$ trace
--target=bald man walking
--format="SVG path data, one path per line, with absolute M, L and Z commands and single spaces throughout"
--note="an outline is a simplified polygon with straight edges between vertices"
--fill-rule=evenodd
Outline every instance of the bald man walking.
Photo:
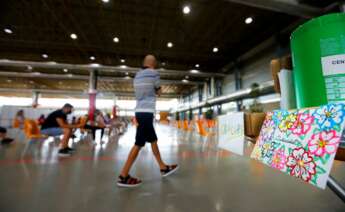
M 130 152 L 127 160 L 122 170 L 118 180 L 117 185 L 121 187 L 136 187 L 143 183 L 139 179 L 131 177 L 129 174 L 130 170 L 138 155 L 141 149 L 145 144 L 147 142 L 151 143 L 152 151 L 160 168 L 161 176 L 165 177 L 173 173 L 178 169 L 178 165 L 166 165 L 162 160 L 157 143 L 157 138 L 153 124 L 156 102 L 156 96 L 161 94 L 160 80 L 159 73 L 154 70 L 156 66 L 156 58 L 152 55 L 147 55 L 144 60 L 142 69 L 137 73 L 134 79 L 134 83 L 135 95 L 137 103 L 136 104 L 135 115 L 138 125 L 136 134 L 135 143 Z

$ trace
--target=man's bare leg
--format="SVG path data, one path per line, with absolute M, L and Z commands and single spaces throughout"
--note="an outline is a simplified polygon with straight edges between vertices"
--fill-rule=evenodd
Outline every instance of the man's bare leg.
M 134 146 L 133 146 L 129 154 L 126 162 L 121 172 L 121 176 L 123 177 L 127 177 L 129 174 L 129 172 L 136 159 L 141 148 L 142 147 L 140 147 L 136 145 Z
M 152 141 L 151 146 L 152 150 L 158 164 L 161 170 L 166 169 L 167 166 L 166 165 L 163 161 L 161 157 L 161 156 L 157 143 L 157 141 L 153 142 Z
M 72 134 L 72 129 L 67 128 L 63 128 L 63 137 L 61 141 L 61 148 L 63 149 L 68 147 L 68 143 L 70 138 Z

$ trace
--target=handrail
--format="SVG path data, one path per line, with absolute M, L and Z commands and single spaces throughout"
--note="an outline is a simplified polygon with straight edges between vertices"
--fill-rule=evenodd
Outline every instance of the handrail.
M 271 81 L 265 82 L 261 84 L 258 88 L 252 88 L 242 89 L 229 94 L 224 95 L 206 100 L 190 106 L 177 109 L 176 112 L 182 112 L 195 109 L 201 108 L 207 105 L 213 105 L 225 103 L 238 100 L 250 98 L 253 98 L 252 92 L 257 92 L 260 94 L 258 95 L 263 95 L 267 94 L 274 93 L 274 82 L 273 80 Z

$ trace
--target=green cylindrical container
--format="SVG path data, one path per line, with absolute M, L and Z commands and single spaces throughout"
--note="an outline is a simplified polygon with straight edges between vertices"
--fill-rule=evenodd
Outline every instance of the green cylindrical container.
M 311 20 L 298 28 L 292 33 L 291 40 L 291 44 L 293 63 L 293 70 L 297 103 L 298 108 L 312 107 L 333 102 L 341 101 L 345 100 L 345 69 L 341 72 L 341 64 L 343 60 L 345 61 L 345 13 L 338 13 L 322 16 Z M 344 89 L 340 89 L 342 85 Z

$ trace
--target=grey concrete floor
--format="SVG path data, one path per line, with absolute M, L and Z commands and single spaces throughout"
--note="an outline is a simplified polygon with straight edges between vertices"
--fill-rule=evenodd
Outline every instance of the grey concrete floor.
M 41 141 L 26 141 L 20 132 L 10 132 L 15 136 L 17 141 L 9 147 L 0 147 L 0 212 L 74 212 L 81 211 L 86 212 L 143 211 L 168 212 L 179 211 L 183 212 L 198 211 L 202 212 L 225 211 L 254 211 L 271 212 L 282 211 L 345 212 L 345 204 L 334 194 L 329 189 L 323 190 L 311 186 L 250 159 L 249 155 L 253 146 L 247 143 L 245 156 L 239 156 L 216 148 L 214 139 L 205 139 L 191 133 L 182 132 L 168 126 L 156 126 L 162 156 L 167 163 L 178 163 L 181 167 L 177 173 L 165 179 L 161 179 L 158 167 L 152 155 L 148 144 L 142 151 L 131 174 L 140 177 L 144 182 L 141 187 L 134 189 L 117 188 L 116 180 L 120 170 L 134 141 L 135 128 L 130 128 L 127 133 L 119 138 L 112 137 L 101 144 L 94 145 L 87 140 L 71 143 L 78 150 L 72 157 L 59 159 L 57 155 L 57 142 L 51 140 Z M 345 163 L 335 162 L 331 175 L 338 179 L 341 184 L 345 185 Z

